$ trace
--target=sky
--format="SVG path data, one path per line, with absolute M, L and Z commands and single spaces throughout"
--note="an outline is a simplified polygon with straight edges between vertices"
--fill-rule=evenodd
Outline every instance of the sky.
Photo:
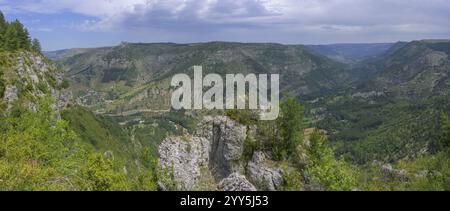
M 121 41 L 132 42 L 163 42 L 186 43 L 217 41 L 258 42 L 272 42 L 288 44 L 370 43 L 405 41 L 425 39 L 450 39 L 450 0 L 0 0 L 0 9 L 9 20 L 18 19 L 29 29 L 31 36 L 40 39 L 44 50 L 108 46 L 118 45 Z

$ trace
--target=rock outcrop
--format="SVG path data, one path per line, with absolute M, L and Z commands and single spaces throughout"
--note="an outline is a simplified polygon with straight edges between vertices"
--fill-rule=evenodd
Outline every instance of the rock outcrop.
M 244 169 L 240 162 L 243 151 L 243 145 L 247 135 L 247 127 L 239 124 L 227 117 L 220 116 L 218 117 L 207 117 L 200 123 L 201 127 L 197 133 L 197 135 L 204 137 L 209 140 L 211 145 L 210 150 L 210 160 L 209 167 L 217 179 L 224 179 L 234 172 L 240 172 Z
M 173 170 L 173 175 L 178 185 L 178 189 L 187 190 L 192 190 L 197 186 L 201 176 L 201 170 L 203 166 L 208 166 L 209 160 L 210 143 L 207 139 L 199 137 L 169 137 L 159 146 L 160 161 L 160 165 L 169 170 Z
M 247 174 L 250 179 L 254 184 L 261 185 L 261 189 L 269 191 L 276 191 L 278 186 L 279 188 L 283 183 L 283 178 L 281 169 L 277 168 L 274 166 L 271 168 L 268 163 L 271 162 L 266 159 L 265 153 L 261 152 L 257 152 L 253 154 L 253 159 L 248 163 L 247 168 Z
M 394 169 L 392 165 L 388 164 L 386 164 L 381 166 L 380 171 L 383 176 L 387 178 L 391 178 L 398 179 L 403 181 L 406 180 L 408 173 L 406 170 L 400 170 Z
M 233 173 L 228 177 L 222 180 L 218 185 L 217 190 L 220 191 L 257 191 L 256 187 L 247 180 L 246 177 L 237 173 Z
M 20 99 L 23 104 L 33 110 L 36 106 L 36 100 L 40 97 L 47 95 L 51 96 L 55 101 L 54 105 L 55 111 L 65 107 L 69 104 L 71 97 L 70 92 L 64 89 L 62 85 L 64 81 L 64 75 L 62 71 L 59 71 L 57 67 L 46 60 L 42 55 L 26 52 L 22 52 L 18 53 L 12 53 L 6 58 L 11 65 L 3 68 L 6 73 L 4 75 L 4 80 L 6 83 L 6 87 L 3 99 L 9 109 L 14 102 Z M 24 95 L 25 91 L 27 98 L 19 97 Z
M 163 141 L 159 148 L 160 160 L 160 164 L 162 168 L 172 170 L 175 181 L 180 189 L 192 190 L 199 186 L 199 182 L 202 176 L 202 171 L 207 170 L 209 175 L 213 175 L 215 181 L 219 181 L 216 189 L 228 191 L 249 191 L 256 190 L 254 183 L 266 190 L 274 190 L 283 183 L 282 172 L 274 166 L 272 167 L 266 166 L 269 161 L 262 152 L 256 153 L 253 159 L 248 164 L 242 160 L 244 148 L 244 142 L 247 136 L 247 127 L 236 122 L 227 117 L 221 116 L 215 117 L 205 117 L 202 122 L 197 126 L 198 130 L 194 136 L 176 137 L 170 137 Z

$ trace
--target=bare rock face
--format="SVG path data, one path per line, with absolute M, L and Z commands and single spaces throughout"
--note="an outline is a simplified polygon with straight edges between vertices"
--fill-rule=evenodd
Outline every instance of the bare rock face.
M 198 125 L 198 129 L 194 136 L 176 137 L 170 137 L 163 141 L 159 148 L 160 160 L 160 164 L 162 168 L 172 170 L 176 181 L 180 189 L 189 190 L 201 186 L 201 178 L 205 170 L 207 175 L 212 175 L 214 181 L 221 181 L 218 186 L 217 190 L 234 191 L 249 191 L 256 190 L 255 186 L 250 182 L 260 185 L 265 189 L 275 191 L 278 186 L 282 185 L 283 181 L 281 170 L 267 165 L 268 160 L 263 153 L 256 153 L 253 159 L 250 163 L 243 163 L 241 158 L 244 150 L 244 142 L 247 136 L 247 127 L 236 122 L 227 117 L 221 116 L 216 117 L 205 117 L 203 121 Z M 242 175 L 245 171 L 250 181 L 246 177 Z M 247 173 L 245 167 L 245 166 L 247 166 Z
M 18 90 L 16 86 L 7 86 L 4 93 L 4 101 L 8 104 L 10 104 L 15 101 L 18 100 Z
M 219 184 L 217 188 L 218 191 L 257 191 L 256 187 L 247 180 L 246 177 L 237 173 L 233 173 L 228 177 L 222 180 Z
M 198 130 L 194 136 L 186 137 L 170 137 L 163 141 L 159 148 L 160 160 L 160 164 L 163 168 L 173 170 L 176 182 L 179 184 L 180 188 L 189 190 L 196 187 L 202 174 L 201 171 L 207 169 L 214 177 L 218 182 L 235 172 L 243 171 L 243 166 L 240 162 L 243 150 L 243 144 L 246 137 L 246 127 L 239 124 L 227 117 L 218 116 L 220 117 L 206 117 L 198 126 Z
M 392 178 L 399 179 L 403 181 L 406 180 L 408 173 L 406 170 L 400 170 L 394 169 L 392 165 L 388 164 L 381 166 L 380 171 L 382 175 L 388 178 Z
M 191 190 L 196 187 L 201 176 L 201 171 L 202 167 L 208 166 L 210 145 L 208 139 L 197 137 L 169 137 L 159 146 L 160 164 L 162 167 L 173 171 L 175 181 L 181 190 Z
M 279 188 L 283 183 L 283 178 L 281 169 L 273 167 L 268 166 L 268 162 L 264 153 L 262 152 L 256 152 L 253 157 L 251 161 L 247 164 L 247 175 L 251 182 L 263 186 L 259 187 L 268 191 L 276 191 L 278 186 Z
M 5 69 L 7 73 L 7 78 L 5 78 L 7 86 L 5 92 L 3 101 L 4 100 L 10 109 L 12 103 L 18 100 L 22 92 L 29 92 L 31 96 L 38 97 L 49 95 L 55 100 L 54 109 L 58 110 L 67 106 L 71 99 L 71 95 L 69 91 L 63 89 L 61 86 L 64 80 L 64 73 L 61 71 L 54 65 L 46 61 L 46 60 L 43 56 L 30 53 L 23 52 L 16 55 L 18 57 L 13 59 L 14 65 Z M 28 100 L 23 104 L 32 110 L 35 110 L 36 100 Z
M 216 178 L 223 179 L 235 172 L 239 172 L 243 170 L 243 165 L 239 162 L 243 152 L 243 147 L 247 134 L 247 127 L 239 124 L 227 117 L 219 116 L 221 117 L 206 117 L 201 124 L 202 126 L 198 134 L 208 139 L 211 143 L 210 160 L 209 167 Z

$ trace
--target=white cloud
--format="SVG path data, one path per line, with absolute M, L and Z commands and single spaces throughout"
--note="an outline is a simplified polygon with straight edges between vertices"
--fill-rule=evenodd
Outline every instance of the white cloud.
M 448 0 L 24 0 L 8 1 L 0 0 L 0 8 L 9 8 L 10 11 L 58 14 L 69 12 L 84 15 L 86 20 L 73 26 L 77 30 L 100 31 L 115 31 L 119 30 L 130 31 L 154 30 L 181 33 L 196 31 L 202 33 L 221 34 L 219 32 L 226 32 L 232 35 L 231 31 L 242 32 L 246 31 L 250 34 L 262 34 L 259 36 L 268 36 L 262 33 L 272 32 L 280 37 L 293 37 L 298 36 L 325 37 L 327 33 L 334 33 L 329 39 L 343 35 L 366 36 L 375 36 L 380 33 L 389 34 L 396 38 L 407 33 L 411 36 L 415 34 L 420 35 L 431 35 L 436 34 L 450 36 L 450 5 Z

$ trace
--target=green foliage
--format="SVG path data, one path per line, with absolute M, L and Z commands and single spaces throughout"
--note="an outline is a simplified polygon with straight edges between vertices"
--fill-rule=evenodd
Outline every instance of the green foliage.
M 241 159 L 246 162 L 250 161 L 253 157 L 254 153 L 261 150 L 262 148 L 261 144 L 256 140 L 249 134 L 247 134 L 247 136 L 245 140 L 244 141 L 244 145 L 242 157 Z
M 1 67 L 0 69 L 0 99 L 3 99 L 5 90 L 6 89 L 5 84 L 5 82 L 3 78 L 3 71 Z
M 176 182 L 173 168 L 157 168 L 157 180 L 163 187 L 164 191 L 180 191 L 180 189 Z
M 26 108 L 20 108 L 19 104 L 12 115 L 7 117 L 0 117 L 0 190 L 91 190 L 98 191 L 121 190 L 156 190 L 155 171 L 151 171 L 151 168 L 144 168 L 136 173 L 124 172 L 124 163 L 121 157 L 112 157 L 94 150 L 85 142 L 80 141 L 79 137 L 71 128 L 71 124 L 64 120 L 57 119 L 52 107 L 52 102 L 50 97 L 39 100 L 36 113 Z
M 441 124 L 442 134 L 440 138 L 440 143 L 444 148 L 448 149 L 450 146 L 450 120 L 447 114 L 442 114 L 441 119 Z
M 60 89 L 68 89 L 70 86 L 70 82 L 66 79 L 64 80 L 63 81 L 60 86 Z
M 398 161 L 393 168 L 402 170 L 406 173 L 403 178 L 393 177 L 388 177 L 380 171 L 380 166 L 376 165 L 365 166 L 361 171 L 359 181 L 361 189 L 367 191 L 450 191 L 450 157 L 448 153 L 444 151 L 436 154 L 423 156 L 413 160 Z
M 303 137 L 303 127 L 302 123 L 304 108 L 303 106 L 299 104 L 297 100 L 293 98 L 287 98 L 281 105 L 281 115 L 278 120 L 279 135 L 281 139 L 274 143 L 273 144 L 273 150 L 275 157 L 279 160 L 290 158 L 293 154 L 297 152 L 298 146 L 302 143 Z
M 40 53 L 42 50 L 42 48 L 39 40 L 37 39 L 33 39 L 31 43 L 31 49 L 32 51 Z
M 85 153 L 84 149 L 76 144 L 76 135 L 70 131 L 66 122 L 57 120 L 52 113 L 49 98 L 41 101 L 37 114 L 26 110 L 17 117 L 9 117 L 1 120 L 0 125 L 0 190 L 69 190 L 74 188 L 70 182 L 72 173 L 77 169 L 75 163 L 81 162 L 80 157 Z
M 281 166 L 281 168 L 283 172 L 283 179 L 284 183 L 283 185 L 280 189 L 280 191 L 299 191 L 303 188 L 304 184 L 303 178 L 299 171 L 298 171 L 295 169 L 291 169 L 286 165 L 288 164 L 283 163 Z
M 5 40 L 5 36 L 8 25 L 2 12 L 0 10 L 0 50 L 4 48 Z
M 244 125 L 255 125 L 258 121 L 258 117 L 250 110 L 242 110 L 234 109 L 232 110 L 228 110 L 226 111 L 226 115 L 235 121 Z
M 107 191 L 116 190 L 127 190 L 126 179 L 125 175 L 122 173 L 115 172 L 113 162 L 110 158 L 105 158 L 100 154 L 93 154 L 88 157 L 87 162 L 81 167 L 80 171 L 80 175 L 82 179 L 79 185 L 81 186 L 83 190 Z
M 440 150 L 438 144 L 434 144 L 439 138 L 439 121 L 440 111 L 445 110 L 442 105 L 449 105 L 450 102 L 448 98 L 441 98 L 410 101 L 381 97 L 376 99 L 374 103 L 363 100 L 353 100 L 349 98 L 344 98 L 337 102 L 332 102 L 326 105 L 328 113 L 323 120 L 319 122 L 318 127 L 330 132 L 330 142 L 334 145 L 339 156 L 344 156 L 347 160 L 360 165 L 370 163 L 374 160 L 390 163 L 406 158 L 419 156 L 422 149 L 429 147 L 430 152 L 436 152 Z
M 0 10 L 0 50 L 14 51 L 19 50 L 29 50 L 40 53 L 41 51 L 40 43 L 37 39 L 31 40 L 28 31 L 20 21 L 16 20 L 11 22 L 7 22 L 2 12 Z
M 62 118 L 68 122 L 73 130 L 77 132 L 82 141 L 91 146 L 95 149 L 103 152 L 112 151 L 114 155 L 123 158 L 132 158 L 129 140 L 126 129 L 120 127 L 118 124 L 103 117 L 97 116 L 90 111 L 84 108 L 77 106 L 75 106 L 62 111 Z
M 309 159 L 309 163 L 306 168 L 305 172 L 311 181 L 320 187 L 326 190 L 335 191 L 349 191 L 357 187 L 356 180 L 356 171 L 343 160 L 337 160 L 334 156 L 334 151 L 329 147 L 325 143 L 326 140 L 324 136 L 317 131 L 315 131 L 312 135 L 310 139 L 310 147 L 307 148 L 307 155 Z

